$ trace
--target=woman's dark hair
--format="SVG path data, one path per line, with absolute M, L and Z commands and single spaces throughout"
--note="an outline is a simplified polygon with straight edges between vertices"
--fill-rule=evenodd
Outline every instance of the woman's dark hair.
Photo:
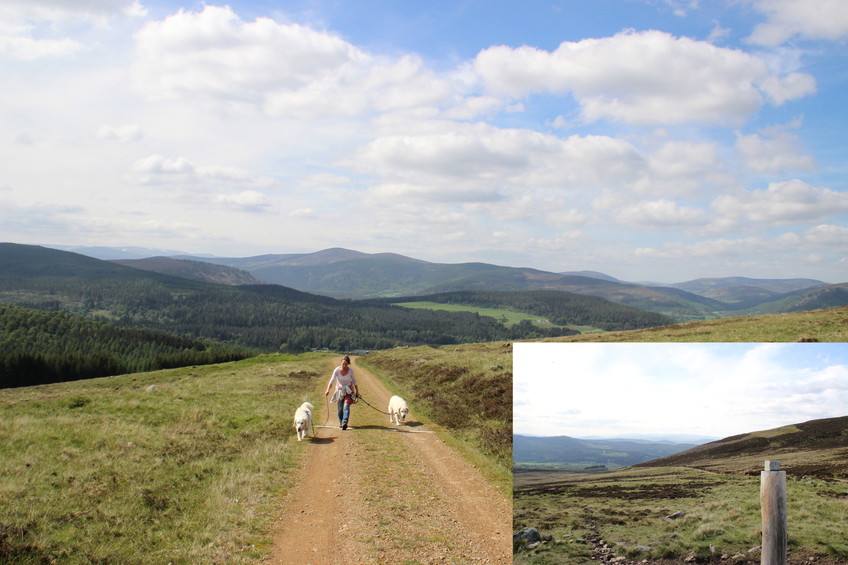
M 351 364 L 351 362 L 350 357 L 346 355 L 346 356 L 343 357 L 343 360 L 349 364 Z

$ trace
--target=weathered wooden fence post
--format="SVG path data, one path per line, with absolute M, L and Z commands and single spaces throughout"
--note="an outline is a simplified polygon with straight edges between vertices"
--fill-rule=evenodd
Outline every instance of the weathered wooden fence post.
M 781 471 L 779 461 L 767 461 L 765 463 L 765 468 L 761 473 L 760 497 L 762 521 L 762 542 L 761 565 L 786 565 L 787 557 L 787 540 L 786 471 Z

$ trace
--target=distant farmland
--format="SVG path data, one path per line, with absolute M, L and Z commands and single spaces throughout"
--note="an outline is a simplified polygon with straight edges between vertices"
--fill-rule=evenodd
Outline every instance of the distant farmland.
M 481 307 L 459 304 L 453 304 L 424 301 L 396 303 L 393 305 L 414 309 L 442 310 L 456 312 L 470 312 L 494 318 L 507 326 L 514 325 L 526 320 L 536 326 L 545 328 L 564 327 L 584 333 L 592 333 L 602 331 L 588 326 L 577 326 L 573 325 L 561 326 L 553 324 L 548 320 L 536 315 L 511 311 L 509 310 Z

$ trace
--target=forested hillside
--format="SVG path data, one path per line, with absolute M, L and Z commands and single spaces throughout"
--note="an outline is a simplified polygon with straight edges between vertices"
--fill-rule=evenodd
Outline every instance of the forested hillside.
M 24 308 L 8 304 L 0 304 L 0 388 L 35 385 L 184 366 L 215 363 L 245 358 L 257 354 L 254 350 L 134 328 L 121 328 L 62 312 L 48 312 Z
M 230 285 L 260 284 L 264 282 L 257 279 L 248 272 L 230 267 L 213 263 L 166 257 L 152 257 L 144 259 L 115 260 L 116 263 L 138 269 L 176 276 L 187 279 L 211 283 Z
M 71 253 L 39 247 L 0 243 L 0 301 L 36 309 L 70 312 L 124 327 L 136 327 L 200 338 L 206 338 L 267 351 L 301 352 L 316 348 L 340 350 L 389 348 L 400 345 L 443 344 L 534 338 L 572 333 L 568 330 L 535 328 L 527 324 L 508 328 L 494 319 L 466 312 L 413 311 L 388 305 L 334 299 L 310 294 L 277 285 L 228 286 L 203 283 L 136 269 Z

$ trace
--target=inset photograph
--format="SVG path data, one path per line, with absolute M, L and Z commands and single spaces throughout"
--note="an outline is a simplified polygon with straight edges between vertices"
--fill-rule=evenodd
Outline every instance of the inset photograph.
M 513 361 L 514 563 L 541 564 L 761 563 L 809 563 L 848 564 L 848 536 L 848 343 L 774 343 L 515 343 Z

